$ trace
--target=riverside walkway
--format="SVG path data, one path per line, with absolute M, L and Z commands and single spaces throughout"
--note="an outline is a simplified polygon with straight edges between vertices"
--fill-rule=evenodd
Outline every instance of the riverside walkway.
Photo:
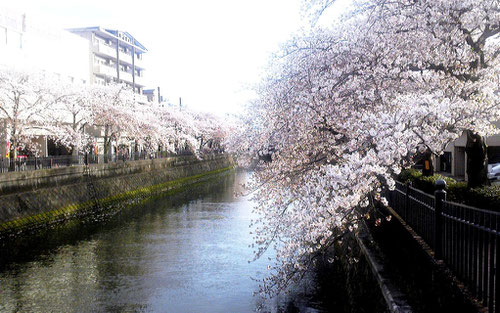
M 465 287 L 464 291 L 471 294 L 479 303 L 488 308 L 488 312 L 500 312 L 500 277 L 496 270 L 500 263 L 500 213 L 446 201 L 445 183 L 438 181 L 437 190 L 434 196 L 397 181 L 395 190 L 390 193 L 389 204 L 399 216 L 417 235 L 421 237 L 437 261 L 442 262 Z

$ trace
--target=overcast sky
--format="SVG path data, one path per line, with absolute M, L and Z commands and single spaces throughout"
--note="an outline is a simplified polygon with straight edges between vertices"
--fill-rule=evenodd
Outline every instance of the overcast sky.
M 100 0 L 6 0 L 2 4 L 27 13 L 37 20 L 47 20 L 56 27 L 65 28 L 99 26 L 127 31 L 146 47 L 149 51 L 145 57 L 147 88 L 161 87 L 162 95 L 167 97 L 172 103 L 178 103 L 180 96 L 183 102 L 193 108 L 219 113 L 234 112 L 254 96 L 251 89 L 259 80 L 273 52 L 294 33 L 298 31 L 304 22 L 301 15 L 301 0 Z M 340 8 L 349 0 L 340 0 Z
M 245 103 L 252 95 L 248 87 L 256 83 L 268 61 L 270 53 L 276 50 L 281 42 L 286 41 L 300 26 L 300 0 L 191 0 L 187 1 L 175 0 L 156 1 L 152 0 L 126 0 L 114 1 L 92 0 L 12 0 L 8 6 L 24 11 L 37 19 L 46 19 L 57 27 L 65 28 L 95 26 L 100 26 L 127 31 L 146 47 L 149 51 L 144 60 L 147 66 L 145 77 L 150 84 L 150 89 L 160 85 L 163 95 L 176 104 L 181 96 L 184 103 L 194 108 L 218 112 L 234 111 L 239 106 Z

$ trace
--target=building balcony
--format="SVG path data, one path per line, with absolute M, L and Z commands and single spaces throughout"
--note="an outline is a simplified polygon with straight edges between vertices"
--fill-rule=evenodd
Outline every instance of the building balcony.
M 136 57 L 135 60 L 135 66 L 141 68 L 145 69 L 144 68 L 144 60 L 142 59 L 140 59 Z
M 142 103 L 148 103 L 148 99 L 146 95 L 136 94 L 135 93 L 135 98 L 137 102 Z
M 127 82 L 127 83 L 132 84 L 133 82 L 133 78 L 131 73 L 123 71 L 120 71 L 120 80 Z M 144 87 L 146 85 L 144 79 L 144 77 L 141 77 L 136 75 L 135 78 L 135 82 L 136 86 L 140 86 Z M 116 75 L 115 76 L 116 78 Z
M 135 81 L 136 85 L 141 86 L 146 86 L 145 80 L 143 76 L 137 76 L 136 74 L 135 79 Z
M 99 54 L 104 55 L 111 58 L 116 59 L 116 48 L 105 44 L 100 42 L 95 43 L 94 41 L 93 48 L 93 52 Z
M 120 72 L 120 80 L 126 81 L 128 83 L 132 84 L 133 81 L 132 74 L 127 72 L 121 71 Z
M 120 61 L 129 65 L 132 65 L 132 55 L 124 52 L 120 51 L 119 55 Z M 134 60 L 134 64 L 136 67 L 143 68 L 144 68 L 143 59 L 138 59 L 136 56 Z
M 94 65 L 93 69 L 94 73 L 94 74 L 98 74 L 107 76 L 111 77 L 116 78 L 117 76 L 116 68 L 114 67 L 103 65 Z
M 120 62 L 123 62 L 132 65 L 132 57 L 131 55 L 126 53 L 120 50 L 119 55 Z

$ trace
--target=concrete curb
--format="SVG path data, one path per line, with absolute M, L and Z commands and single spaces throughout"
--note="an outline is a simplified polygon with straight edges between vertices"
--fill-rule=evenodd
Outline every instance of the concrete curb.
M 364 220 L 360 226 L 355 238 L 371 269 L 377 281 L 388 308 L 391 313 L 412 313 L 413 311 L 411 307 L 408 303 L 404 294 L 391 280 L 387 278 L 386 272 L 387 272 L 384 262 L 384 254 L 376 244 L 373 239 Z
M 463 282 L 460 281 L 456 276 L 445 264 L 442 260 L 435 259 L 434 252 L 421 236 L 418 235 L 412 227 L 408 225 L 400 215 L 390 206 L 384 206 L 388 213 L 392 215 L 395 219 L 408 233 L 415 242 L 423 251 L 428 261 L 433 267 L 435 271 L 441 273 L 443 278 L 446 278 L 450 285 L 454 286 L 458 290 L 460 291 L 466 301 L 473 305 L 478 312 L 488 312 L 488 308 L 486 308 L 472 295 Z

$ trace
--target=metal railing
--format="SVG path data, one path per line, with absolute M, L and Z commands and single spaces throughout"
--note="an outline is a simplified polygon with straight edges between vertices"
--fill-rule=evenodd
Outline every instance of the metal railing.
M 51 156 L 45 157 L 19 157 L 15 159 L 5 158 L 0 158 L 0 173 L 16 171 L 25 171 L 63 167 L 90 164 L 97 164 L 121 162 L 137 160 L 152 159 L 180 156 L 192 155 L 192 152 L 188 150 L 184 150 L 176 153 L 160 152 L 151 153 L 147 152 L 125 153 L 121 153 L 110 155 L 86 155 L 82 154 L 78 155 Z
M 461 281 L 465 283 L 472 294 L 491 312 L 500 312 L 500 304 L 496 302 L 500 297 L 500 275 L 496 275 L 496 269 L 500 264 L 500 213 L 446 201 L 445 185 L 436 191 L 435 196 L 424 193 L 408 185 L 397 182 L 395 190 L 390 193 L 389 200 L 391 206 L 426 242 L 434 250 L 436 259 L 442 259 Z

